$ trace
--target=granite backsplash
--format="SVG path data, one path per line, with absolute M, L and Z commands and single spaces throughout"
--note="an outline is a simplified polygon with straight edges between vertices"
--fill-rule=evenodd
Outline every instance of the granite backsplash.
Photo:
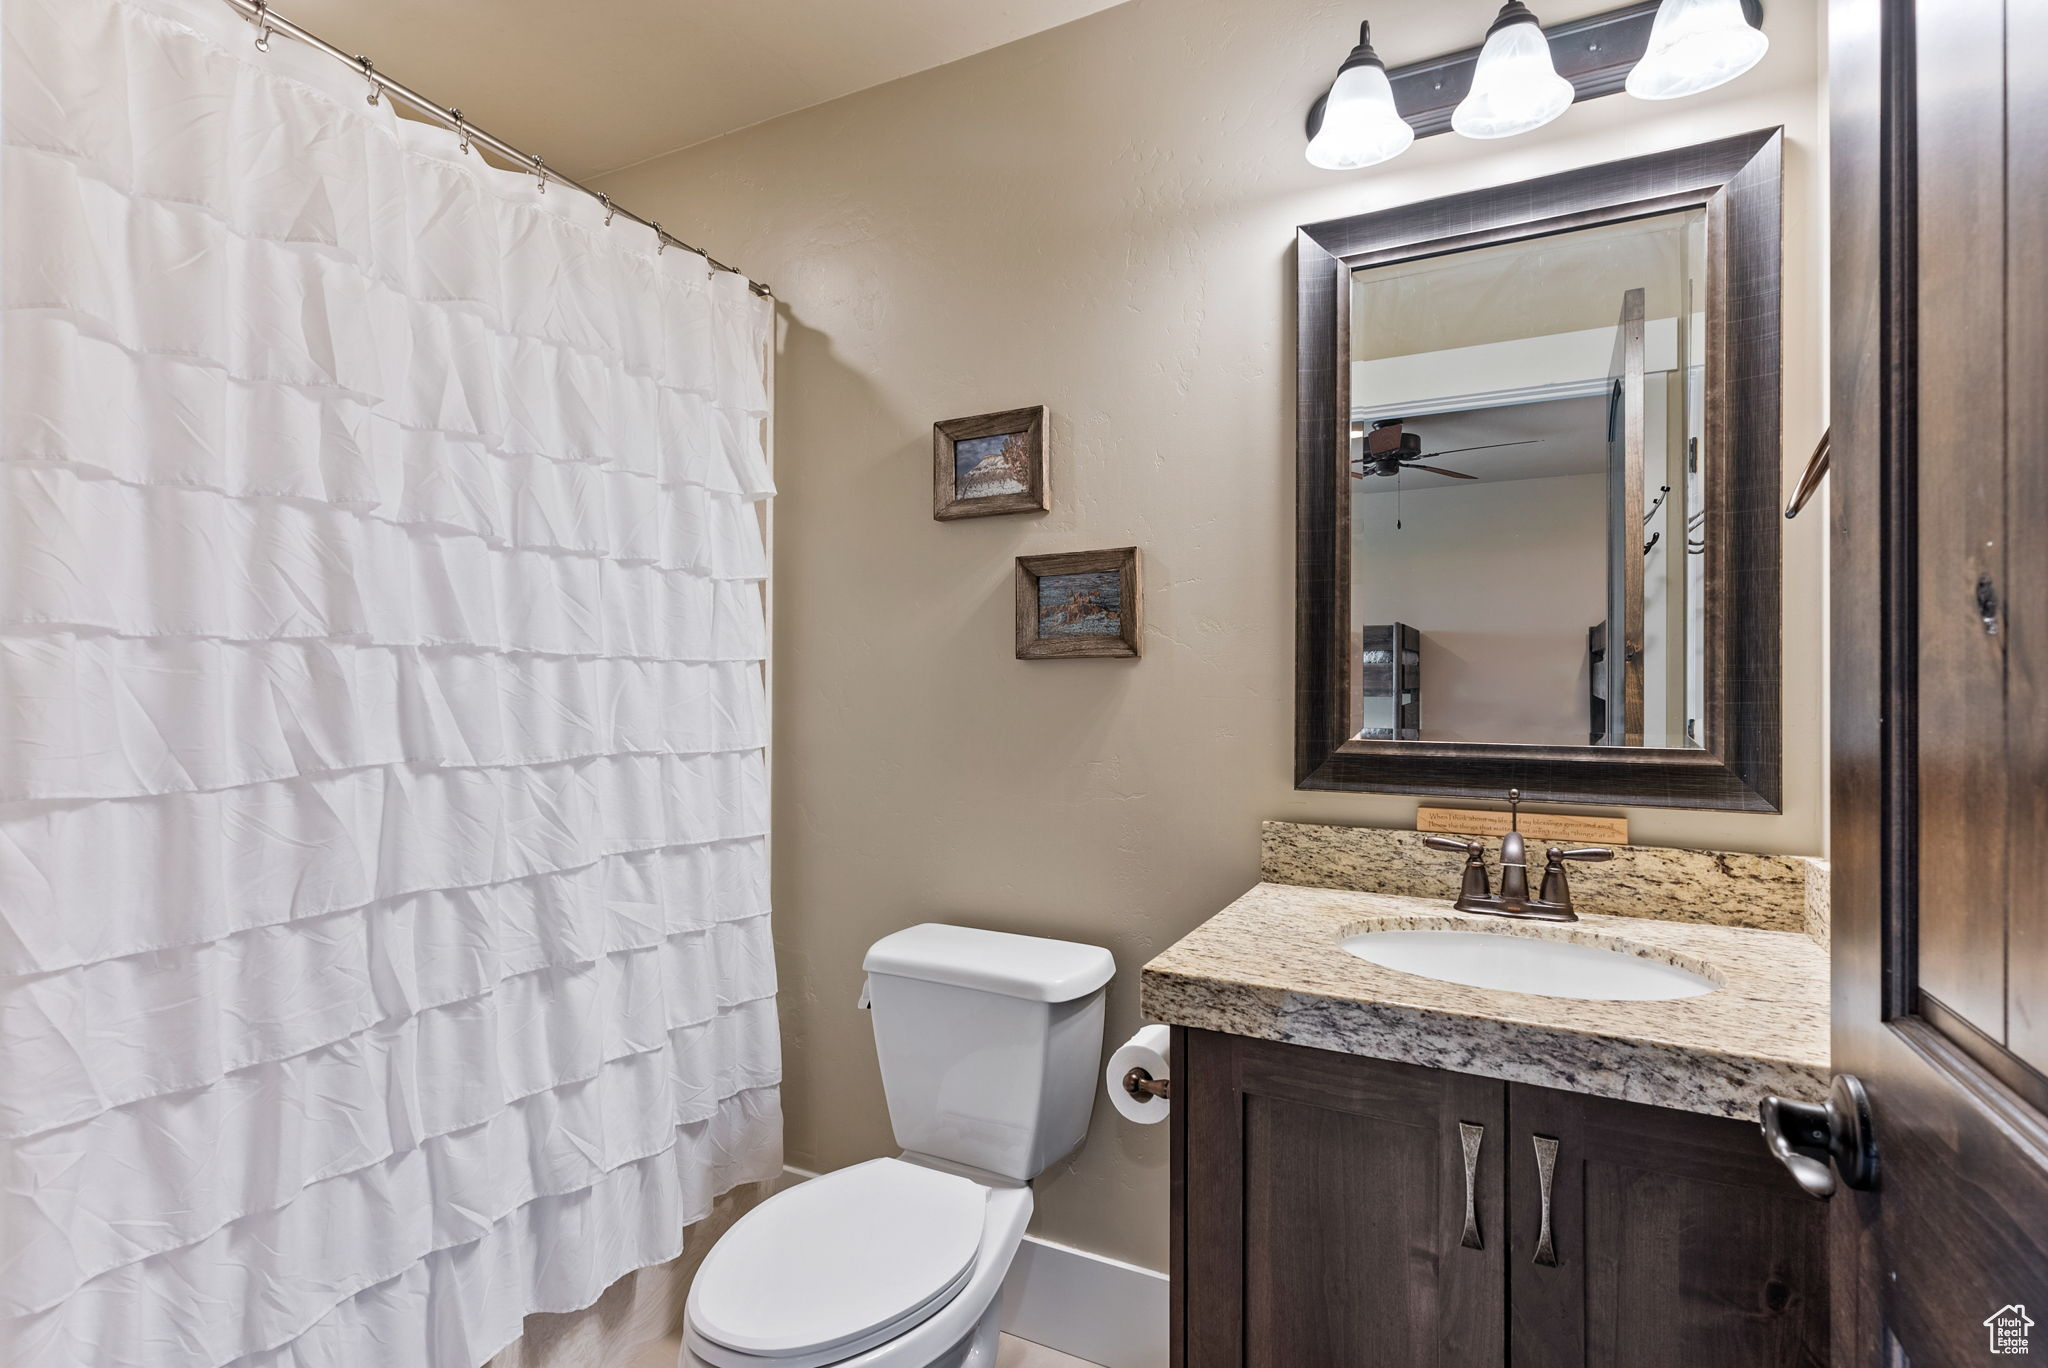
M 1617 847 L 1614 861 L 1571 867 L 1573 906 L 1583 914 L 1631 916 L 1775 931 L 1805 932 L 1827 945 L 1827 863 L 1802 857 L 1702 851 L 1635 845 Z M 1464 857 L 1424 846 L 1424 833 L 1394 829 L 1316 825 L 1271 821 L 1262 825 L 1261 878 L 1266 882 L 1404 896 L 1454 898 L 1459 885 Z M 1531 841 L 1528 855 L 1532 885 L 1541 874 L 1543 842 Z M 1498 882 L 1498 840 L 1488 841 L 1490 874 Z

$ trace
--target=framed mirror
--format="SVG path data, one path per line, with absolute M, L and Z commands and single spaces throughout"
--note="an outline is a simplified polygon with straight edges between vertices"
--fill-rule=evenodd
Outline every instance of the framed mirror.
M 1775 130 L 1305 227 L 1298 231 L 1297 787 L 1477 797 L 1519 786 L 1529 800 L 1776 811 L 1780 798 L 1780 134 Z

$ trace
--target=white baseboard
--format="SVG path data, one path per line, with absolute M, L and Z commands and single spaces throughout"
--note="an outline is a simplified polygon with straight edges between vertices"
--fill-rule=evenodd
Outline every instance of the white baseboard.
M 1004 1287 L 1003 1331 L 1107 1368 L 1166 1368 L 1168 1361 L 1169 1282 L 1166 1275 L 1112 1258 L 1027 1236 L 1019 1249 Z
M 1166 1368 L 1168 1361 L 1169 1280 L 1164 1273 L 1026 1235 L 1004 1285 L 1001 1329 L 1010 1334 L 1106 1368 Z M 818 1175 L 790 1166 L 785 1168 L 778 1190 Z

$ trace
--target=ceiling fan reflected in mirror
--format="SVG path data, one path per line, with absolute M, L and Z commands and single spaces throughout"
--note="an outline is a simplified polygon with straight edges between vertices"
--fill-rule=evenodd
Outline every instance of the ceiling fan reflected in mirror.
M 1542 439 L 1531 439 L 1425 452 L 1421 434 L 1404 430 L 1404 418 L 1374 420 L 1368 431 L 1360 422 L 1352 425 L 1351 436 L 1364 438 L 1364 453 L 1353 459 L 1352 479 L 1373 476 L 1396 476 L 1404 470 L 1413 470 L 1467 480 L 1479 478 L 1470 474 L 1419 463 L 1454 454 L 1536 443 Z

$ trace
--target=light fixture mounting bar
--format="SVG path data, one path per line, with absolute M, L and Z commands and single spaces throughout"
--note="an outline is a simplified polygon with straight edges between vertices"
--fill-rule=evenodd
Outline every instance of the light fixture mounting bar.
M 1622 92 L 1629 70 L 1644 56 L 1659 0 L 1645 1 L 1544 28 L 1557 73 L 1573 83 L 1576 102 Z M 1452 112 L 1470 89 L 1480 47 L 1476 46 L 1387 71 L 1397 110 L 1419 138 L 1451 131 Z M 1762 0 L 1741 0 L 1750 23 L 1761 28 L 1763 15 Z M 1318 98 L 1308 114 L 1307 133 L 1312 139 L 1320 126 L 1324 99 Z

